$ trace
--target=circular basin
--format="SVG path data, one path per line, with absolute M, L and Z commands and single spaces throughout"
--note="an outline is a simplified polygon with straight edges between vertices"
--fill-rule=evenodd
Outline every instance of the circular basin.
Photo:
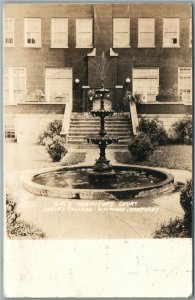
M 144 197 L 170 191 L 173 187 L 174 179 L 172 175 L 154 168 L 137 166 L 115 165 L 112 170 L 116 173 L 116 180 L 106 180 L 102 174 L 102 181 L 98 176 L 98 180 L 90 180 L 89 175 L 92 170 L 92 166 L 76 166 L 56 168 L 38 174 L 34 174 L 24 181 L 24 188 L 29 191 L 37 195 L 47 196 L 51 197 L 64 198 L 96 200 L 130 199 L 135 198 Z

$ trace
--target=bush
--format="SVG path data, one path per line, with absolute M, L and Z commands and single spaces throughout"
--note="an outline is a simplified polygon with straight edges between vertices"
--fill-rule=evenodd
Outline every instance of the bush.
M 185 118 L 181 120 L 174 123 L 173 126 L 173 127 L 176 132 L 178 136 L 178 141 L 183 143 L 186 144 L 192 144 L 192 119 L 188 116 L 185 117 Z
M 128 148 L 135 160 L 139 161 L 143 161 L 147 159 L 153 153 L 154 149 L 149 137 L 145 134 L 141 132 L 138 135 L 133 138 L 131 143 L 129 144 Z
M 184 211 L 184 218 L 182 219 L 176 218 L 175 220 L 171 220 L 166 224 L 162 224 L 159 229 L 156 229 L 153 236 L 155 238 L 188 238 L 192 237 L 192 211 L 193 207 L 192 202 L 192 180 L 189 180 L 183 187 L 180 194 L 180 203 Z
M 186 238 L 190 237 L 188 233 L 185 229 L 183 220 L 178 218 L 176 218 L 173 220 L 171 219 L 167 224 L 165 223 L 161 224 L 160 228 L 156 229 L 153 235 L 154 238 Z
M 181 191 L 180 198 L 180 203 L 184 211 L 184 223 L 185 229 L 191 236 L 192 232 L 192 211 L 193 207 L 192 200 L 193 195 L 192 190 L 192 180 L 189 180 L 184 186 Z
M 45 130 L 40 136 L 39 134 L 38 140 L 38 144 L 40 145 L 44 145 L 44 146 L 48 144 L 56 135 L 59 137 L 62 129 L 62 121 L 60 120 L 56 120 L 52 122 L 48 125 L 46 132 Z
M 64 141 L 61 137 L 56 135 L 56 137 L 55 135 L 48 144 L 46 148 L 46 149 L 53 161 L 60 161 L 63 156 L 67 153 L 67 151 L 65 147 Z
M 6 194 L 6 220 L 7 224 L 6 228 L 7 230 L 7 234 L 9 238 L 23 238 L 40 239 L 45 237 L 45 235 L 40 229 L 36 227 L 32 224 L 29 224 L 24 221 L 20 219 L 20 215 L 17 211 L 16 209 L 17 207 L 16 202 L 15 202 L 10 194 Z
M 141 117 L 138 128 L 139 131 L 144 133 L 149 136 L 151 141 L 154 146 L 162 145 L 166 145 L 168 142 L 168 136 L 163 126 L 158 120 L 158 118 L 150 119 L 149 119 L 145 117 Z

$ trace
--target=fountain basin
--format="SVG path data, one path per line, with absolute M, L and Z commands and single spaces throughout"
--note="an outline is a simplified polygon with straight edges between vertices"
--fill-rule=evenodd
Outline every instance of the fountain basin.
M 23 183 L 24 188 L 28 191 L 39 196 L 45 196 L 57 198 L 70 199 L 104 200 L 125 199 L 141 198 L 144 197 L 170 191 L 173 187 L 174 179 L 172 175 L 154 168 L 144 167 L 138 166 L 114 165 L 113 170 L 117 173 L 116 180 L 90 180 L 88 175 L 92 170 L 92 166 L 80 165 L 75 166 L 56 168 L 50 169 L 42 173 L 29 175 L 29 178 L 26 178 Z

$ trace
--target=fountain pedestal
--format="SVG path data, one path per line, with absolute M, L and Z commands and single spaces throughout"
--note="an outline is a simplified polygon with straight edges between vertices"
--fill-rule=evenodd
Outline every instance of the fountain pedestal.
M 98 145 L 100 150 L 100 155 L 93 167 L 93 171 L 89 173 L 89 178 L 95 180 L 116 180 L 116 175 L 110 162 L 106 157 L 106 151 L 107 145 L 109 145 L 113 143 L 118 143 L 118 138 L 115 138 L 105 137 L 107 133 L 105 130 L 105 117 L 110 117 L 115 113 L 111 110 L 105 110 L 104 105 L 104 100 L 105 98 L 109 98 L 109 90 L 104 88 L 103 82 L 101 88 L 102 89 L 97 89 L 95 92 L 96 95 L 99 95 L 100 99 L 100 109 L 96 111 L 97 110 L 93 110 L 90 112 L 92 116 L 96 117 L 96 116 L 100 117 L 100 130 L 99 132 L 100 138 L 87 138 L 88 143 L 90 143 Z

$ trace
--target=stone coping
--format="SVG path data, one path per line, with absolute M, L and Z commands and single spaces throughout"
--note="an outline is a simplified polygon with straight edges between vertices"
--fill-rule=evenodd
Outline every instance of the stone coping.
M 25 175 L 25 178 L 23 178 L 23 187 L 28 191 L 36 195 L 41 196 L 45 196 L 57 198 L 77 199 L 79 193 L 79 199 L 90 200 L 113 200 L 122 199 L 139 198 L 145 197 L 151 195 L 155 195 L 161 193 L 170 191 L 173 187 L 174 181 L 173 175 L 155 168 L 139 166 L 135 165 L 113 164 L 114 169 L 135 170 L 142 170 L 149 171 L 152 173 L 158 174 L 165 178 L 160 183 L 156 184 L 152 184 L 146 187 L 140 187 L 117 189 L 80 189 L 60 188 L 50 187 L 35 183 L 32 180 L 33 177 L 42 173 L 47 173 L 52 171 L 73 170 L 81 168 L 92 168 L 92 166 L 81 163 L 76 165 L 47 168 L 32 171 Z

